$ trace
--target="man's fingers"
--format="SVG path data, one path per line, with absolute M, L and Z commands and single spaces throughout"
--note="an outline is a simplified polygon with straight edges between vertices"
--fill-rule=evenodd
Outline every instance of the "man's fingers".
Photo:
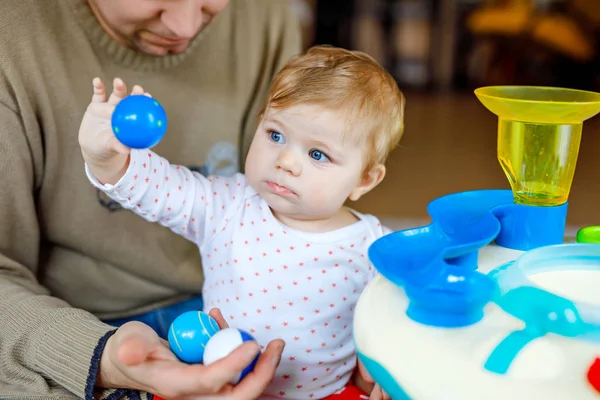
M 259 397 L 264 391 L 272 379 L 279 364 L 285 344 L 282 340 L 275 340 L 270 342 L 256 364 L 253 371 L 246 376 L 233 390 L 233 399 L 241 399 L 255 398 Z
M 230 355 L 208 366 L 199 364 L 187 365 L 182 364 L 177 368 L 170 368 L 166 370 L 153 369 L 147 377 L 156 388 L 155 393 L 166 397 L 189 398 L 193 399 L 195 395 L 202 394 L 201 398 L 206 400 L 212 399 L 211 394 L 231 392 L 232 386 L 230 382 L 237 378 L 242 370 L 248 366 L 258 352 L 258 344 L 251 342 L 246 342 L 233 351 Z M 258 397 L 256 396 L 244 397 L 244 399 Z M 266 383 L 270 381 L 269 377 Z
M 124 82 L 119 78 L 115 78 L 113 84 L 113 91 L 108 99 L 108 103 L 114 106 L 121 100 L 127 96 L 127 88 Z
M 155 394 L 162 394 L 165 399 L 170 397 L 189 400 L 206 400 L 226 398 L 238 398 L 243 399 L 258 398 L 273 377 L 283 346 L 283 341 L 278 341 L 269 345 L 263 356 L 257 365 L 254 372 L 248 375 L 240 385 L 241 389 L 237 389 L 232 386 L 231 382 L 237 379 L 239 375 L 254 359 L 259 352 L 258 345 L 254 342 L 247 342 L 238 347 L 226 357 L 207 366 L 199 364 L 191 365 L 181 365 L 180 367 L 162 371 L 154 370 L 157 375 L 148 377 L 155 387 Z M 235 397 L 231 396 L 235 390 Z M 280 347 L 276 346 L 280 342 Z
M 226 357 L 217 361 L 207 366 L 202 366 L 202 371 L 196 371 L 192 368 L 186 369 L 185 374 L 180 375 L 181 381 L 178 387 L 181 393 L 216 393 L 220 391 L 238 377 L 241 371 L 249 365 L 259 351 L 258 345 L 254 342 L 245 342 L 237 348 Z
M 93 91 L 92 102 L 106 102 L 106 89 L 104 84 L 99 77 L 95 77 L 92 82 L 93 86 Z
M 224 329 L 229 327 L 221 312 L 219 308 L 214 308 L 209 311 L 209 315 L 215 319 L 221 329 Z

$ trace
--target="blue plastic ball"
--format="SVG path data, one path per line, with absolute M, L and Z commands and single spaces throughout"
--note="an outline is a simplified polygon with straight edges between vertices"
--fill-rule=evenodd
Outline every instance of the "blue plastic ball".
M 188 311 L 178 316 L 171 324 L 168 335 L 168 341 L 171 349 L 181 361 L 192 364 L 203 362 L 205 348 L 210 338 L 214 336 L 220 329 L 215 319 L 201 311 Z
M 204 364 L 209 365 L 220 359 L 224 358 L 243 343 L 249 341 L 256 341 L 252 335 L 245 331 L 235 328 L 226 328 L 221 330 L 211 337 L 204 350 Z M 233 379 L 230 383 L 234 385 L 241 381 L 243 378 L 253 370 L 260 355 L 260 351 L 250 364 Z
M 138 149 L 146 149 L 155 146 L 163 137 L 167 128 L 167 117 L 164 109 L 158 101 L 145 95 L 130 95 L 120 101 L 115 108 L 111 120 L 113 132 L 119 141 L 129 148 Z

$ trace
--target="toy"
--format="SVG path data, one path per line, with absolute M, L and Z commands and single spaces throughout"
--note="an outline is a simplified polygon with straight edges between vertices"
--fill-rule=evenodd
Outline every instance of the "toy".
M 242 344 L 248 341 L 256 341 L 254 337 L 248 333 L 242 330 L 234 328 L 225 328 L 216 333 L 208 342 L 204 351 L 204 364 L 209 365 L 220 359 L 225 357 Z M 234 385 L 244 378 L 249 373 L 253 370 L 256 363 L 259 357 L 258 353 L 253 361 L 234 379 L 230 382 Z
M 462 399 L 599 399 L 597 362 L 600 352 L 600 248 L 600 227 L 588 227 L 580 231 L 577 242 L 565 238 L 567 203 L 578 154 L 583 122 L 600 112 L 600 93 L 556 88 L 507 86 L 479 88 L 475 93 L 484 106 L 498 115 L 498 157 L 512 190 L 484 190 L 450 194 L 434 200 L 428 206 L 432 224 L 389 234 L 372 244 L 368 255 L 380 274 L 365 289 L 355 309 L 354 338 L 359 357 L 371 375 L 394 400 Z
M 178 316 L 171 324 L 168 335 L 168 341 L 171 349 L 177 356 L 181 360 L 187 363 L 202 363 L 204 358 L 205 348 L 210 339 L 221 330 L 216 321 L 209 315 L 201 311 L 188 311 Z
M 600 226 L 589 226 L 579 230 L 577 233 L 577 242 L 582 243 L 600 243 Z
M 216 320 L 206 313 L 201 311 L 189 311 L 181 314 L 172 322 L 168 335 L 168 341 L 171 349 L 181 361 L 192 364 L 197 363 L 209 365 L 231 353 L 236 348 L 246 341 L 255 341 L 254 337 L 247 332 L 234 328 L 220 329 Z M 256 355 L 255 359 L 230 383 L 236 384 L 253 370 L 260 355 Z
M 144 149 L 154 147 L 163 137 L 167 128 L 167 119 L 165 111 L 158 101 L 145 95 L 130 95 L 121 100 L 116 106 L 111 119 L 112 128 L 114 133 L 118 140 L 128 147 L 136 149 Z

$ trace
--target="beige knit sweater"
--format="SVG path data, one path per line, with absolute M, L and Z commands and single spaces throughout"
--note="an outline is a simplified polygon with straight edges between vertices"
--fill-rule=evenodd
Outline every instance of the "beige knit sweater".
M 155 150 L 176 163 L 198 167 L 208 172 L 228 172 L 241 165 L 237 148 L 247 146 L 256 126 L 256 115 L 263 102 L 272 76 L 292 55 L 300 51 L 300 36 L 286 0 L 233 0 L 195 40 L 185 54 L 155 58 L 122 47 L 104 32 L 84 0 L 1 0 L 0 5 L 0 398 L 39 399 L 92 398 L 99 355 L 112 328 L 98 320 L 136 314 L 200 292 L 203 282 L 198 252 L 194 245 L 157 224 L 150 223 L 118 208 L 87 182 L 77 138 L 80 121 L 91 98 L 93 77 L 99 76 L 109 85 L 117 75 L 131 86 L 137 82 L 161 101 L 169 117 L 169 131 Z M 121 397 L 137 398 L 136 393 L 124 393 Z M 96 398 L 107 397 L 108 391 L 102 392 Z

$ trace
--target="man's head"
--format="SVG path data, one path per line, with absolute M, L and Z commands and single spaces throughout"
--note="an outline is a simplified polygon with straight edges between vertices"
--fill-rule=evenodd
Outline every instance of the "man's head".
M 260 123 L 247 158 L 246 174 L 250 183 L 267 201 L 275 211 L 307 218 L 329 216 L 340 208 L 347 199 L 355 201 L 378 185 L 385 175 L 384 163 L 390 151 L 398 144 L 404 129 L 404 98 L 395 81 L 374 59 L 363 53 L 337 48 L 318 46 L 292 59 L 274 78 L 265 108 L 260 115 Z
M 90 6 L 103 28 L 114 38 L 124 45 L 151 55 L 161 56 L 169 54 L 177 54 L 186 50 L 190 42 L 211 20 L 215 16 L 224 9 L 229 0 L 88 0 Z

